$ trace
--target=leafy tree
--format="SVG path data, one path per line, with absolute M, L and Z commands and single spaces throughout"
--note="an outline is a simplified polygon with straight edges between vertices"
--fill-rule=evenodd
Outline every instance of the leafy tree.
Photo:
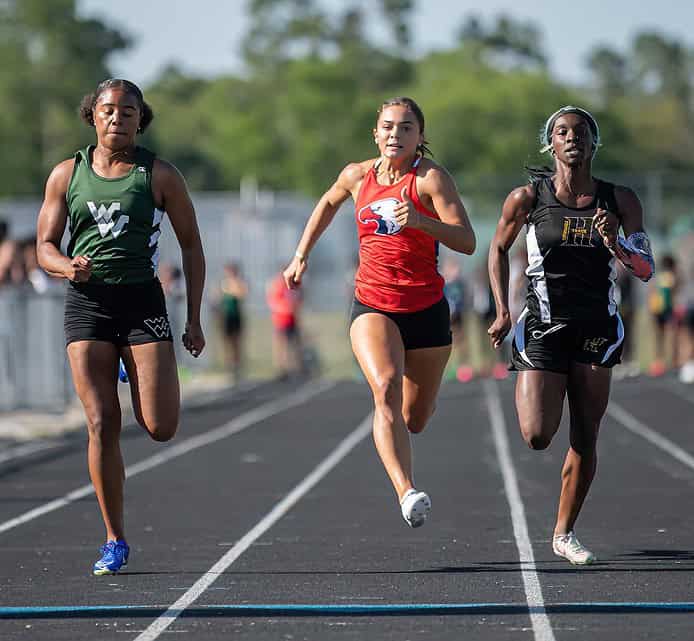
M 690 80 L 693 70 L 693 53 L 680 42 L 653 32 L 644 32 L 636 35 L 627 51 L 622 54 L 602 45 L 590 53 L 589 63 L 603 106 L 614 116 L 618 116 L 624 124 L 624 134 L 620 139 L 618 154 L 625 168 L 638 170 L 691 169 L 694 162 L 691 152 L 694 142 L 691 86 Z
M 588 57 L 588 67 L 593 76 L 596 85 L 604 104 L 608 104 L 612 101 L 623 96 L 627 93 L 629 83 L 628 72 L 628 62 L 625 57 L 609 47 L 600 46 L 591 51 Z
M 640 83 L 641 90 L 647 93 L 665 93 L 671 95 L 681 102 L 682 106 L 689 110 L 691 93 L 690 82 L 691 66 L 691 57 L 681 42 L 668 39 L 657 33 L 646 32 L 637 35 L 632 46 L 636 80 Z
M 414 8 L 414 4 L 413 0 L 381 0 L 381 10 L 386 20 L 391 27 L 396 45 L 403 49 L 409 45 L 411 40 L 408 21 L 409 15 Z
M 204 79 L 170 67 L 145 91 L 157 117 L 142 142 L 179 166 L 194 189 L 237 189 L 244 176 L 253 176 L 262 187 L 295 190 L 314 195 L 326 189 L 346 162 L 375 154 L 371 136 L 378 106 L 390 96 L 411 95 L 424 108 L 427 136 L 437 159 L 459 179 L 459 185 L 478 210 L 495 210 L 509 188 L 525 180 L 524 164 L 540 164 L 538 132 L 547 115 L 562 104 L 578 103 L 592 110 L 600 121 L 604 144 L 596 159 L 597 175 L 662 168 L 690 171 L 694 168 L 691 85 L 693 54 L 683 43 L 654 32 L 639 33 L 624 52 L 605 46 L 596 47 L 586 61 L 593 78 L 590 88 L 574 87 L 549 76 L 538 28 L 503 15 L 486 24 L 473 15 L 462 25 L 459 44 L 446 51 L 428 54 L 415 61 L 406 51 L 413 0 L 381 0 L 373 5 L 393 36 L 387 44 L 373 42 L 367 34 L 363 2 L 345 1 L 338 12 L 328 14 L 319 0 L 247 0 L 250 24 L 243 50 L 247 66 L 244 75 Z M 3 181 L 0 194 L 39 193 L 50 167 L 93 139 L 93 133 L 80 122 L 75 111 L 80 98 L 108 75 L 108 56 L 129 46 L 128 36 L 99 21 L 76 17 L 76 0 L 0 0 L 0 134 L 5 152 L 0 159 Z
M 507 68 L 546 68 L 546 58 L 541 46 L 541 35 L 536 26 L 530 22 L 520 22 L 504 14 L 497 16 L 494 26 L 490 28 L 486 28 L 478 17 L 473 15 L 467 19 L 460 29 L 459 36 L 461 44 L 465 45 L 473 60 Z
M 17 156 L 11 158 L 7 182 L 0 188 L 2 192 L 40 191 L 47 173 L 53 165 L 72 154 L 75 148 L 90 139 L 89 133 L 79 121 L 75 112 L 81 96 L 94 88 L 100 81 L 109 76 L 106 60 L 112 52 L 127 48 L 129 41 L 125 35 L 99 21 L 76 17 L 76 0 L 7 0 L 2 6 L 3 37 L 0 49 L 3 53 L 3 71 L 0 75 L 0 99 L 4 109 L 10 109 L 9 123 L 0 119 L 0 127 L 3 137 L 16 138 L 18 130 L 22 132 L 22 142 L 13 147 L 16 154 L 31 156 L 19 164 Z M 20 122 L 12 113 L 21 115 Z
M 317 8 L 313 0 L 249 0 L 247 7 L 251 26 L 243 42 L 242 49 L 245 59 L 251 70 L 266 70 L 274 68 L 293 57 L 309 55 L 318 58 L 332 41 L 332 36 L 328 21 L 324 13 Z

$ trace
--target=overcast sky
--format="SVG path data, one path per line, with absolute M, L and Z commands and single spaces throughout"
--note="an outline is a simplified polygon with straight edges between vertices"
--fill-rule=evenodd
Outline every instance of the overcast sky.
M 468 15 L 476 14 L 489 23 L 502 12 L 521 20 L 533 20 L 542 31 L 544 50 L 550 56 L 552 72 L 572 82 L 585 80 L 585 57 L 596 44 L 608 44 L 620 50 L 625 50 L 636 32 L 654 29 L 684 42 L 694 49 L 694 3 L 690 0 L 645 0 L 639 3 L 629 0 L 583 0 L 573 3 L 544 0 L 517 0 L 510 2 L 487 0 L 483 3 L 460 0 L 416 0 L 413 54 L 418 55 L 431 49 L 448 47 L 454 42 L 457 31 Z M 78 0 L 81 15 L 98 16 L 122 27 L 137 40 L 132 50 L 113 58 L 112 69 L 115 74 L 145 85 L 152 80 L 167 63 L 174 62 L 186 70 L 208 76 L 242 71 L 238 47 L 247 25 L 244 11 L 246 0 L 123 0 L 107 3 L 102 0 Z M 330 11 L 339 12 L 347 3 L 336 0 L 320 0 L 320 4 Z M 359 0 L 363 8 L 376 5 L 374 0 Z

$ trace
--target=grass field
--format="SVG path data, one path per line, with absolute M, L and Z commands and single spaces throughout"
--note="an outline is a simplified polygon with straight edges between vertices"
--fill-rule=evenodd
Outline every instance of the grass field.
M 314 312 L 307 310 L 302 317 L 302 333 L 306 347 L 318 355 L 321 375 L 329 378 L 350 379 L 362 377 L 352 354 L 348 333 L 347 318 L 342 312 Z M 272 327 L 267 314 L 248 316 L 246 324 L 245 350 L 246 374 L 248 378 L 271 378 L 274 373 L 272 357 Z M 505 356 L 497 356 L 489 346 L 486 329 L 477 315 L 467 314 L 465 321 L 465 347 L 463 355 L 453 354 L 446 372 L 446 378 L 454 378 L 457 366 L 462 363 L 469 364 L 478 376 L 490 370 L 498 358 L 503 361 Z M 634 359 L 641 371 L 646 371 L 653 358 L 654 350 L 654 339 L 649 317 L 645 310 L 637 314 L 634 333 Z M 218 326 L 211 326 L 207 333 L 208 348 L 214 356 L 213 369 L 218 372 L 223 372 L 223 355 Z

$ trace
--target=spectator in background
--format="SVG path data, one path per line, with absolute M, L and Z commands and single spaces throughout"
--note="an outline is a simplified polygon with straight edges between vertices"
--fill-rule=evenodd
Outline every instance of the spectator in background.
M 231 374 L 233 382 L 237 382 L 241 379 L 243 356 L 242 342 L 244 326 L 243 302 L 248 294 L 248 286 L 241 273 L 240 266 L 236 262 L 225 263 L 223 270 L 223 276 L 218 295 L 217 306 L 219 312 L 224 351 L 224 360 L 225 370 Z
M 170 326 L 172 336 L 177 337 L 181 335 L 183 331 L 187 312 L 186 305 L 186 288 L 183 273 L 179 266 L 168 262 L 163 262 L 158 265 L 157 274 L 166 300 Z M 182 382 L 191 374 L 187 360 L 180 359 L 176 366 Z M 180 349 L 180 345 L 175 344 L 175 350 Z
M 481 331 L 493 323 L 496 317 L 496 309 L 488 275 L 486 268 L 483 264 L 476 272 L 473 295 L 473 308 L 478 318 L 478 324 Z M 510 357 L 509 346 L 509 341 L 505 340 L 499 350 L 494 350 L 487 342 L 482 340 L 479 347 L 483 350 L 480 361 L 480 374 L 484 376 L 491 376 L 498 380 L 506 379 L 509 375 L 507 363 Z M 462 382 L 472 379 L 473 372 L 458 371 L 458 379 Z
M 655 354 L 649 369 L 650 376 L 661 376 L 667 371 L 668 357 L 668 351 L 672 351 L 670 355 L 672 364 L 676 362 L 676 325 L 674 315 L 674 305 L 678 284 L 677 268 L 675 259 L 671 254 L 666 254 L 661 259 L 659 269 L 650 289 L 648 299 L 648 306 L 653 318 L 655 329 Z M 669 342 L 671 349 L 667 350 Z
M 299 326 L 299 312 L 302 301 L 302 294 L 300 289 L 288 289 L 285 283 L 283 272 L 279 271 L 268 283 L 266 294 L 267 303 L 270 309 L 273 332 L 272 348 L 274 365 L 278 379 L 285 380 L 294 375 L 300 374 L 302 370 L 301 337 Z
M 182 270 L 177 266 L 166 262 L 160 264 L 158 270 L 158 276 L 164 293 L 167 299 L 179 300 L 185 298 L 185 285 Z
M 615 378 L 639 375 L 639 366 L 634 353 L 635 309 L 634 296 L 634 282 L 629 272 L 620 262 L 616 260 L 617 275 L 615 285 L 615 298 L 620 311 L 624 327 L 624 335 L 622 357 L 622 363 L 616 366 L 613 371 Z
M 467 287 L 458 262 L 455 258 L 450 257 L 443 263 L 442 272 L 445 282 L 443 292 L 449 306 L 452 337 L 452 352 L 450 362 L 453 371 L 458 372 L 471 367 L 465 363 L 465 327 L 464 318 Z
M 57 284 L 58 279 L 52 278 L 39 266 L 36 248 L 36 236 L 32 236 L 19 241 L 19 247 L 23 265 L 23 269 L 26 279 L 31 285 L 34 291 L 39 294 L 44 294 Z
M 694 382 L 694 261 L 690 258 L 690 264 L 684 280 L 681 286 L 681 290 L 680 301 L 683 309 L 682 328 L 681 354 L 682 362 L 679 373 L 679 377 L 681 382 L 690 384 Z
M 9 224 L 4 220 L 0 218 L 0 286 L 7 283 L 9 279 L 10 266 L 12 261 L 12 256 L 13 252 L 12 243 L 9 238 Z
M 17 242 L 9 238 L 9 226 L 7 222 L 3 220 L 0 223 L 0 287 L 7 285 L 21 285 L 26 279 L 26 272 L 22 255 L 20 248 Z

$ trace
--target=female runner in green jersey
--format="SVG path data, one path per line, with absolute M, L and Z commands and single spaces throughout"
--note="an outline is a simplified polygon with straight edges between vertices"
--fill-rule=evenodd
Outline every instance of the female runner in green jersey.
M 137 86 L 126 80 L 111 79 L 100 83 L 95 92 L 84 97 L 80 109 L 83 120 L 95 128 L 97 142 L 57 165 L 50 174 L 38 219 L 37 248 L 40 265 L 50 274 L 68 279 L 65 313 L 67 351 L 75 387 L 84 408 L 89 436 L 88 453 L 89 470 L 106 528 L 106 543 L 101 549 L 102 556 L 93 567 L 94 575 L 113 574 L 127 563 L 129 550 L 125 538 L 123 518 L 124 467 L 120 448 L 121 410 L 117 393 L 119 359 L 123 360 L 128 374 L 136 419 L 155 441 L 169 441 L 175 434 L 179 420 L 180 395 L 172 338 L 162 290 L 156 275 L 160 221 L 166 211 L 180 245 L 187 292 L 187 320 L 182 344 L 196 358 L 206 344 L 199 319 L 205 272 L 205 262 L 194 209 L 183 178 L 176 168 L 135 143 L 154 116 Z M 71 235 L 66 254 L 61 252 L 60 243 L 67 223 Z

